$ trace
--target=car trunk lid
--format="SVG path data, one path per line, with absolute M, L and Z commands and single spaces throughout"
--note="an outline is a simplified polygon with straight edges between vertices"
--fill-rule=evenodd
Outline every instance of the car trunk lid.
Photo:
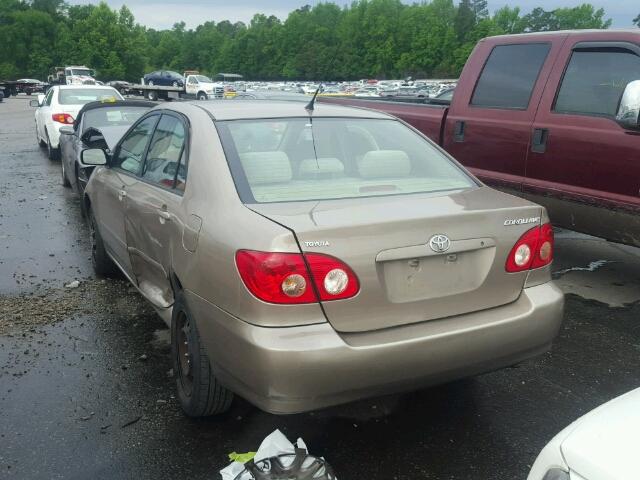
M 343 332 L 360 332 L 437 319 L 494 307 L 514 301 L 520 296 L 528 272 L 508 274 L 505 270 L 505 261 L 513 246 L 524 232 L 540 222 L 541 208 L 527 201 L 483 187 L 444 194 L 440 193 L 291 203 L 253 204 L 247 206 L 258 213 L 292 230 L 295 234 L 303 251 L 332 255 L 348 264 L 357 275 L 360 283 L 360 292 L 351 299 L 321 302 L 328 320 L 336 330 Z M 449 239 L 449 245 L 445 252 L 436 252 L 438 243 L 447 242 L 443 235 Z M 527 219 L 526 223 L 505 226 L 506 220 Z M 429 241 L 435 236 L 435 240 L 433 249 Z

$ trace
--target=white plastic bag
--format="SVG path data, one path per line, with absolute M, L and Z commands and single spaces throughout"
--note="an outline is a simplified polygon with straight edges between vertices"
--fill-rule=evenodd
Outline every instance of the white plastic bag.
M 258 449 L 254 458 L 255 462 L 272 457 L 285 454 L 295 454 L 295 450 L 296 446 L 290 442 L 284 434 L 277 429 L 265 438 Z M 243 463 L 237 462 L 233 462 L 220 471 L 223 480 L 234 480 L 245 468 Z M 297 447 L 303 449 L 308 452 L 306 445 L 300 437 L 297 441 Z

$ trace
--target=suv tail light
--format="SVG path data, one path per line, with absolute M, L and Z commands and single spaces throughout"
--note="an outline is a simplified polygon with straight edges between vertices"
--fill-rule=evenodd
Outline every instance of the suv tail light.
M 73 124 L 74 122 L 74 118 L 70 115 L 66 113 L 53 113 L 52 116 L 53 121 L 60 123 L 67 124 Z
M 512 249 L 507 259 L 505 267 L 507 272 L 512 273 L 543 267 L 551 263 L 553 259 L 554 237 L 551 224 L 548 223 L 541 226 L 535 227 L 525 232 Z
M 241 277 L 245 285 L 253 295 L 265 302 L 283 304 L 300 304 L 349 298 L 355 295 L 359 290 L 359 283 L 355 274 L 346 264 L 331 256 L 313 253 L 302 254 L 252 251 L 248 250 L 239 250 L 236 254 L 236 264 Z

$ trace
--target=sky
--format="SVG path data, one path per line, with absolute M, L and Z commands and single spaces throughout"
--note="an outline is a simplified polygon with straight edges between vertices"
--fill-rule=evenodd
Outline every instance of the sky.
M 263 13 L 285 19 L 289 12 L 306 4 L 315 5 L 319 0 L 181 0 L 106 0 L 111 7 L 119 8 L 124 2 L 131 10 L 139 24 L 158 29 L 169 28 L 178 21 L 184 21 L 189 29 L 210 20 L 217 22 L 224 20 L 248 22 L 255 13 Z M 597 8 L 604 8 L 607 17 L 612 19 L 614 28 L 631 27 L 633 18 L 640 13 L 640 2 L 635 0 L 488 0 L 489 10 L 492 12 L 506 5 L 519 7 L 525 13 L 538 6 L 548 10 L 561 7 L 571 7 L 590 2 Z M 99 3 L 98 0 L 70 0 L 71 4 Z M 350 4 L 352 0 L 332 0 L 339 5 Z

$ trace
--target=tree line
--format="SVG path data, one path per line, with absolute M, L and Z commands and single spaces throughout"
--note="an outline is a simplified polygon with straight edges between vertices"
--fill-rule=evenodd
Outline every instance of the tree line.
M 434 0 L 406 5 L 399 0 L 355 0 L 350 6 L 342 7 L 330 2 L 301 7 L 291 12 L 285 20 L 258 13 L 249 22 L 209 21 L 188 30 L 184 22 L 176 23 L 171 29 L 159 30 L 139 25 L 126 5 L 115 11 L 104 2 L 96 5 L 68 5 L 62 0 L 0 0 L 0 78 L 30 77 L 44 79 L 52 66 L 78 64 L 95 68 L 101 80 L 122 79 L 136 81 L 148 71 L 165 68 L 180 72 L 189 68 L 210 74 L 221 72 L 241 73 L 247 79 L 272 80 L 341 80 L 366 78 L 457 77 L 477 40 L 490 35 L 567 29 L 608 28 L 611 24 L 604 11 L 589 4 L 549 11 L 538 7 L 524 15 L 518 7 L 506 6 L 489 15 L 486 0 Z M 634 21 L 640 26 L 640 14 Z

